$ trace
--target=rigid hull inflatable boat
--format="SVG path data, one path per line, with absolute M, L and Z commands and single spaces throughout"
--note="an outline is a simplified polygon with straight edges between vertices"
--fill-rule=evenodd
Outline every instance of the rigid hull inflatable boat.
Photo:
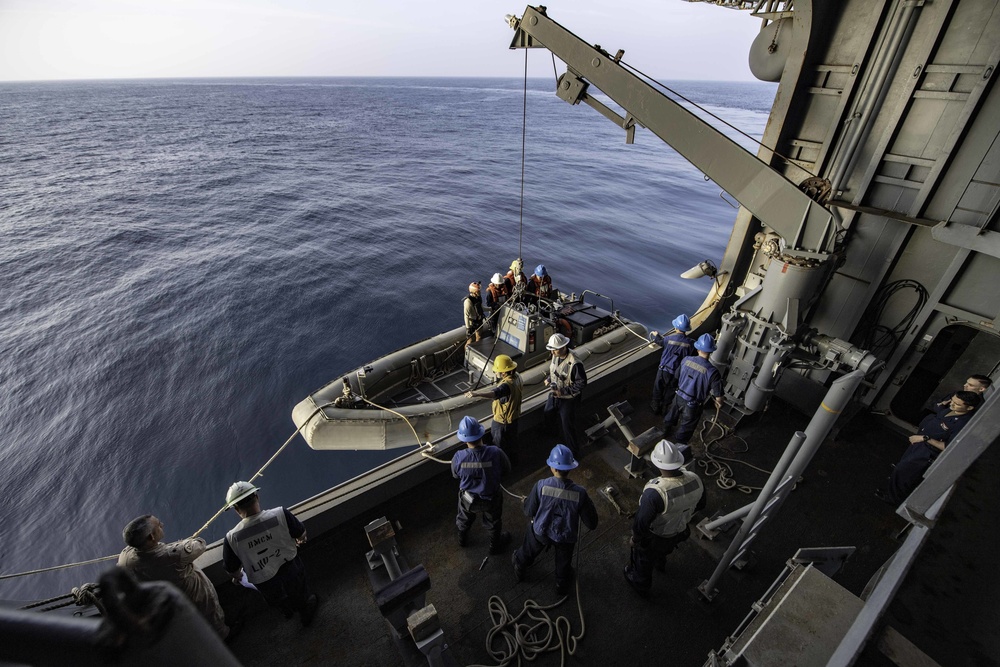
M 578 298 L 575 293 L 550 301 L 543 298 L 535 303 L 514 300 L 503 305 L 493 333 L 467 344 L 464 326 L 437 335 L 386 355 L 341 376 L 306 397 L 293 408 L 292 418 L 311 448 L 321 450 L 380 450 L 435 443 L 453 434 L 462 417 L 468 414 L 484 422 L 492 419 L 490 399 L 465 397 L 467 390 L 489 386 L 494 380 L 493 359 L 504 353 L 516 362 L 524 384 L 522 414 L 543 405 L 548 393 L 543 381 L 550 365 L 545 343 L 556 331 L 568 336 L 575 355 L 585 365 L 589 384 L 598 384 L 612 372 L 639 362 L 659 349 L 648 343 L 646 326 L 621 318 L 610 298 L 587 290 Z M 608 309 L 587 301 L 588 297 L 602 302 Z

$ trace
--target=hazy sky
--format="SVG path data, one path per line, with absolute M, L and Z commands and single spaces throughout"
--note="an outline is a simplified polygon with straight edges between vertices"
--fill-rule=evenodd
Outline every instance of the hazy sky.
M 507 50 L 514 32 L 504 23 L 505 14 L 521 15 L 526 5 L 515 0 L 451 0 L 445 3 L 410 0 L 0 0 L 0 80 L 234 76 L 521 76 L 524 53 Z M 626 61 L 652 75 L 666 79 L 753 80 L 746 63 L 749 46 L 760 26 L 747 12 L 679 0 L 640 0 L 617 3 L 606 0 L 549 0 L 548 15 L 589 42 L 598 43 L 611 53 L 624 47 Z M 552 66 L 548 53 L 537 49 L 529 54 L 529 76 L 552 76 Z

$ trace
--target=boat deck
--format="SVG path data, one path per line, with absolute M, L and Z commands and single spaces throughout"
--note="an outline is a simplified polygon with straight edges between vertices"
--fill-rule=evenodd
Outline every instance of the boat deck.
M 583 534 L 578 553 L 578 591 L 548 614 L 566 617 L 578 642 L 566 665 L 612 665 L 627 657 L 632 664 L 703 665 L 710 650 L 718 649 L 777 577 L 787 561 L 800 547 L 857 546 L 855 553 L 834 580 L 857 596 L 899 544 L 899 533 L 908 524 L 872 495 L 902 451 L 904 438 L 873 417 L 862 414 L 822 447 L 779 515 L 754 544 L 751 567 L 726 573 L 717 585 L 721 595 L 708 604 L 695 589 L 710 576 L 729 539 L 706 541 L 693 536 L 668 558 L 666 574 L 654 573 L 653 595 L 646 600 L 634 594 L 622 577 L 631 525 L 597 490 L 611 482 L 621 491 L 619 501 L 626 513 L 635 509 L 644 480 L 629 480 L 623 470 L 629 459 L 621 433 L 614 432 L 586 448 L 573 478 L 589 489 L 601 515 L 598 529 Z M 371 665 L 428 664 L 408 641 L 396 643 L 376 607 L 367 571 L 364 524 L 383 515 L 396 524 L 399 547 L 411 565 L 423 564 L 432 582 L 426 601 L 436 607 L 454 664 L 498 665 L 499 659 L 487 651 L 487 635 L 494 624 L 487 605 L 495 595 L 516 615 L 528 599 L 547 606 L 556 602 L 551 551 L 541 557 L 518 584 L 510 566 L 510 552 L 520 541 L 528 524 L 515 498 L 505 498 L 504 526 L 514 534 L 514 542 L 503 555 L 487 557 L 488 536 L 479 524 L 473 527 L 467 548 L 457 546 L 454 524 L 457 484 L 442 464 L 442 474 L 308 544 L 302 550 L 310 583 L 322 602 L 313 625 L 305 629 L 268 608 L 252 592 L 224 584 L 220 594 L 229 615 L 245 614 L 246 627 L 231 649 L 244 665 Z M 983 583 L 986 553 L 971 551 L 956 537 L 964 531 L 946 527 L 947 516 L 923 553 L 960 562 L 932 592 L 914 575 L 890 611 L 892 624 L 942 664 L 996 664 L 1000 640 L 959 619 L 990 607 L 995 585 Z M 713 445 L 711 452 L 768 469 L 776 462 L 793 431 L 804 428 L 808 418 L 775 400 L 763 419 L 744 420 L 738 435 Z M 977 462 L 951 503 L 964 525 L 996 509 L 997 495 L 985 469 L 996 471 L 996 453 Z M 518 465 L 504 485 L 521 496 L 548 473 L 543 461 L 556 438 L 539 428 L 521 435 Z M 619 388 L 583 403 L 588 425 L 607 415 L 606 405 L 628 398 L 636 409 L 631 426 L 636 433 L 657 424 L 644 390 Z M 722 489 L 696 467 L 706 484 L 707 514 L 722 514 L 744 505 L 753 497 L 734 489 Z M 937 610 L 923 601 L 943 588 L 967 611 L 945 620 L 926 617 Z M 739 483 L 760 487 L 767 475 L 734 462 L 734 473 Z M 871 646 L 856 664 L 891 665 Z M 536 658 L 536 665 L 560 665 L 558 651 Z M 938 642 L 922 642 L 927 628 L 932 626 Z M 914 573 L 928 566 L 918 561 Z
M 451 397 L 462 394 L 471 387 L 468 371 L 463 368 L 459 368 L 448 373 L 431 379 L 427 379 L 412 387 L 407 387 L 396 394 L 386 403 L 391 407 L 399 407 L 416 404 L 438 402 Z

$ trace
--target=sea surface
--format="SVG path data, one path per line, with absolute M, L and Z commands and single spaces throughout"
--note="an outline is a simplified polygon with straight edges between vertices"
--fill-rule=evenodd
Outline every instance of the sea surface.
M 290 411 L 307 393 L 370 359 L 461 324 L 461 303 L 471 279 L 486 281 L 520 255 L 528 272 L 543 262 L 560 289 L 605 293 L 625 315 L 662 330 L 676 314 L 698 309 L 710 282 L 680 280 L 679 273 L 705 259 L 720 260 L 736 212 L 712 182 L 648 131 L 638 130 L 635 145 L 626 145 L 623 131 L 586 106 L 570 106 L 555 97 L 553 81 L 512 79 L 323 78 L 0 83 L 0 525 L 0 575 L 117 554 L 123 525 L 139 514 L 154 513 L 165 522 L 167 540 L 191 535 L 220 507 L 229 484 L 252 476 L 294 431 Z M 315 452 L 298 437 L 259 480 L 264 505 L 292 505 L 401 453 L 397 452 Z M 672 87 L 759 139 L 775 92 L 770 83 L 673 82 Z M 0 599 L 23 600 L 54 596 L 95 578 L 106 564 L 0 581 Z M 234 521 L 226 513 L 204 535 L 218 540 Z M 522 113 L 527 102 L 522 222 Z

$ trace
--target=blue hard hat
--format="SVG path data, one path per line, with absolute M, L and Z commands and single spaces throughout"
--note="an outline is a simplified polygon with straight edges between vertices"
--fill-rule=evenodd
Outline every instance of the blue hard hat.
M 689 317 L 685 314 L 681 314 L 675 318 L 672 322 L 672 326 L 676 329 L 682 332 L 686 332 L 691 331 L 692 327 Z
M 547 273 L 545 266 L 540 264 L 536 267 L 534 271 L 534 275 L 541 277 L 546 277 Z
M 457 436 L 460 441 L 465 442 L 474 442 L 482 439 L 485 433 L 484 427 L 474 418 L 470 416 L 464 416 L 457 430 Z
M 714 340 L 711 335 L 706 333 L 699 337 L 695 343 L 695 349 L 704 352 L 714 352 L 716 349 L 716 345 Z
M 551 451 L 547 461 L 547 465 L 554 469 L 564 471 L 571 470 L 577 467 L 578 463 L 575 459 L 571 450 L 565 445 L 561 444 L 557 444 Z

